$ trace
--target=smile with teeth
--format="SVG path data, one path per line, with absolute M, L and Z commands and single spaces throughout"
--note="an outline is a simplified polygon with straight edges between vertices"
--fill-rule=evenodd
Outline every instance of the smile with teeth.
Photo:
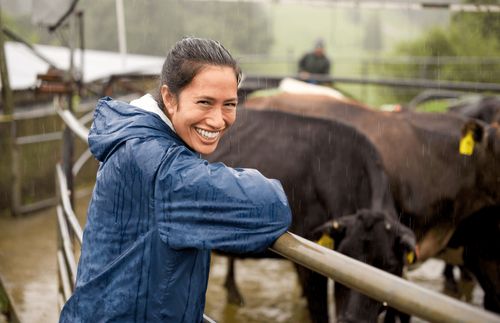
M 195 128 L 196 132 L 200 134 L 203 138 L 212 140 L 213 139 L 217 138 L 221 132 L 221 130 L 215 131 L 210 131 L 198 128 Z

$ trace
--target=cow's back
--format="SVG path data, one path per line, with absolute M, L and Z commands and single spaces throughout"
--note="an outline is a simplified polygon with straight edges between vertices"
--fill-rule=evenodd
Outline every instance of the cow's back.
M 249 109 L 265 109 L 285 111 L 304 116 L 313 116 L 348 123 L 367 136 L 376 147 L 382 157 L 385 168 L 389 176 L 392 191 L 399 210 L 412 219 L 414 228 L 419 232 L 424 232 L 435 224 L 434 221 L 452 221 L 456 214 L 455 209 L 462 211 L 467 207 L 474 207 L 470 204 L 457 206 L 453 203 L 461 203 L 457 198 L 468 193 L 474 194 L 472 186 L 477 175 L 473 166 L 464 164 L 464 157 L 457 152 L 462 122 L 459 117 L 443 116 L 405 112 L 400 113 L 375 111 L 353 101 L 338 100 L 323 96 L 283 93 L 263 99 L 250 99 L 244 105 Z

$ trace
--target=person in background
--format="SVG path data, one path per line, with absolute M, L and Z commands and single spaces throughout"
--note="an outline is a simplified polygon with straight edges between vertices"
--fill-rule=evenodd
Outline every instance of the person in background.
M 256 170 L 230 168 L 221 163 L 208 163 L 199 154 L 209 154 L 215 150 L 220 138 L 235 121 L 237 101 L 237 88 L 241 78 L 240 68 L 227 50 L 218 41 L 196 38 L 184 38 L 175 44 L 168 54 L 162 68 L 159 89 L 155 96 L 148 94 L 127 104 L 107 97 L 98 101 L 88 140 L 91 151 L 100 163 L 95 186 L 88 210 L 75 291 L 63 308 L 59 322 L 202 322 L 210 263 L 210 253 L 212 249 L 233 253 L 262 252 L 286 231 L 291 221 L 290 209 L 281 184 L 276 180 L 266 178 Z
M 308 79 L 314 76 L 310 74 L 328 75 L 330 71 L 330 62 L 329 58 L 325 55 L 324 44 L 323 39 L 318 39 L 315 44 L 313 51 L 305 54 L 299 61 L 298 67 L 299 77 L 303 79 Z

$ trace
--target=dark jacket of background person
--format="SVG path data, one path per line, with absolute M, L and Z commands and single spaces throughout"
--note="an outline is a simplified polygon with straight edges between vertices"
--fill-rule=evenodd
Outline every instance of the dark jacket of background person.
M 89 136 L 90 149 L 100 164 L 86 224 L 75 292 L 63 309 L 60 322 L 201 322 L 205 301 L 210 262 L 210 250 L 215 249 L 233 253 L 247 253 L 263 251 L 285 232 L 291 221 L 290 209 L 282 188 L 278 181 L 265 178 L 256 170 L 230 168 L 221 163 L 210 164 L 185 145 L 171 128 L 157 114 L 105 97 L 98 103 Z
M 323 54 L 318 55 L 314 51 L 306 54 L 300 59 L 299 64 L 299 73 L 304 72 L 315 74 L 328 74 L 330 69 L 330 62 L 328 58 Z

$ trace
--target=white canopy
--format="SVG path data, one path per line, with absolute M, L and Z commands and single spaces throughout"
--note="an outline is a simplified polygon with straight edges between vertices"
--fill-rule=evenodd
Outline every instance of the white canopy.
M 145 74 L 159 74 L 164 60 L 164 57 L 128 54 L 123 56 L 116 52 L 111 52 L 92 50 L 84 50 L 84 69 L 83 74 L 85 83 L 106 78 L 112 75 L 132 73 Z M 33 88 L 36 86 L 36 76 L 47 72 L 50 65 L 37 56 L 27 47 L 21 43 L 13 42 L 5 42 L 5 49 L 10 83 L 12 90 L 19 90 Z M 70 60 L 69 56 L 70 54 L 69 48 L 44 45 L 34 45 L 37 51 L 56 65 L 56 67 L 65 70 L 69 68 Z M 74 65 L 79 71 L 81 61 L 80 50 L 75 50 L 74 61 Z

